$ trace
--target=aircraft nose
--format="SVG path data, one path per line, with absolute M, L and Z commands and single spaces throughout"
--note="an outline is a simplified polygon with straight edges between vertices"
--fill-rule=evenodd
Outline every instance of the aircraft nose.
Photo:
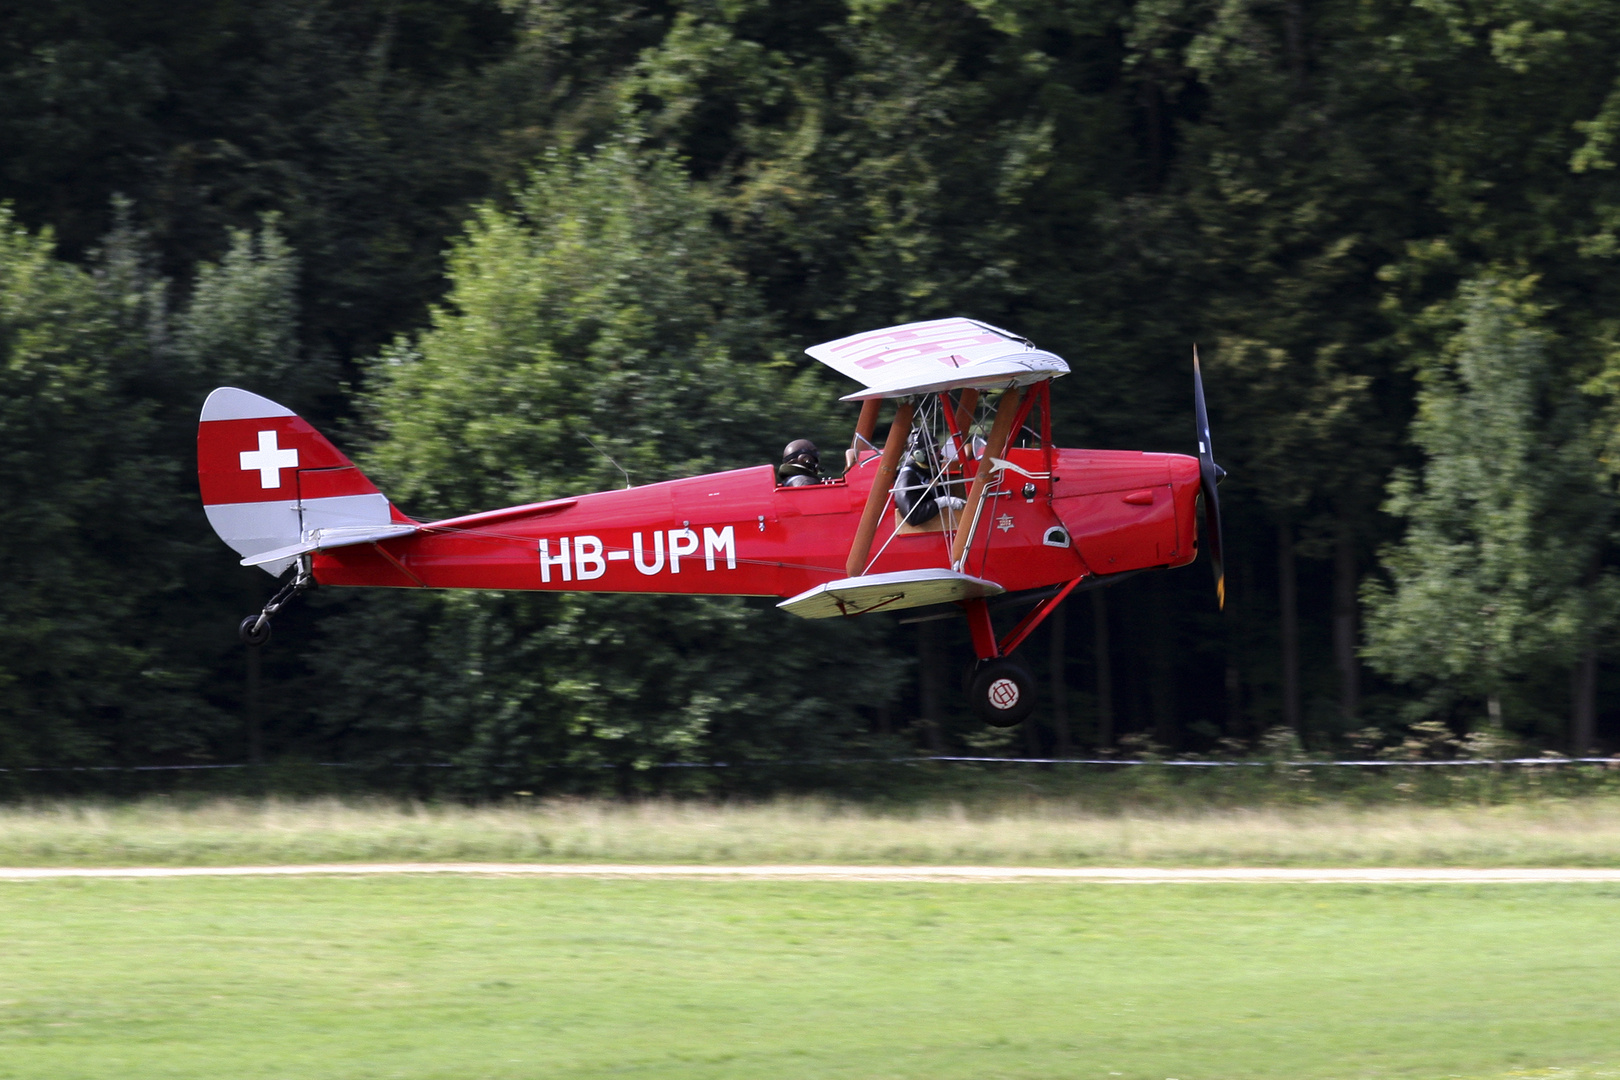
M 1200 479 L 1199 461 L 1195 458 L 1187 455 L 1174 455 L 1170 468 L 1171 482 L 1179 488 L 1185 485 L 1192 484 L 1196 485 Z

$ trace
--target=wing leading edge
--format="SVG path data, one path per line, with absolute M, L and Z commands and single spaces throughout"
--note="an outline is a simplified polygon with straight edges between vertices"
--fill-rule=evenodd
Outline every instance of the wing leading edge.
M 987 323 L 958 317 L 886 327 L 806 348 L 807 354 L 867 388 L 844 397 L 844 401 L 906 396 L 972 387 L 985 388 L 1024 385 L 1067 375 L 1069 367 L 1058 355 L 1036 348 L 1026 339 Z

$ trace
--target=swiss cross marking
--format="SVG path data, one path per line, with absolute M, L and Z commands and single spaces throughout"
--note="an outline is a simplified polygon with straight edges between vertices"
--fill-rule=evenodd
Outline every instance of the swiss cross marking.
M 298 451 L 294 448 L 278 448 L 277 431 L 267 430 L 257 432 L 258 446 L 257 451 L 244 451 L 240 453 L 241 470 L 246 471 L 259 471 L 262 489 L 281 488 L 280 470 L 284 468 L 296 468 L 298 464 Z

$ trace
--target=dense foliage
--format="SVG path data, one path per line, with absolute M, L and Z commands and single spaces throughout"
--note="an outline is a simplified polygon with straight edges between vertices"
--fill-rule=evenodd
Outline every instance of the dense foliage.
M 1620 460 L 1620 148 L 1620 11 L 1597 0 L 662 0 L 269 0 L 255 5 L 28 0 L 0 15 L 0 488 L 10 509 L 0 606 L 0 766 L 240 761 L 254 714 L 272 759 L 453 762 L 459 788 L 643 783 L 650 763 L 798 759 L 922 748 L 1060 751 L 1125 743 L 1217 754 L 1286 726 L 1310 749 L 1409 747 L 1412 729 L 1563 752 L 1620 746 L 1614 505 Z M 321 594 L 287 620 L 264 658 L 262 704 L 251 709 L 233 626 L 271 584 L 214 543 L 195 501 L 190 426 L 208 388 L 231 382 L 281 398 L 329 429 L 409 512 L 460 512 L 710 468 L 761 462 L 795 435 L 838 444 L 853 419 L 802 346 L 874 325 L 958 312 L 1016 327 L 1072 362 L 1054 397 L 1061 443 L 1188 451 L 1190 344 L 1204 352 L 1229 519 L 1230 605 L 1217 614 L 1203 569 L 1143 577 L 1079 603 L 1026 648 L 1066 695 L 1021 733 L 983 733 L 954 703 L 966 633 L 882 622 L 810 627 L 743 600 Z

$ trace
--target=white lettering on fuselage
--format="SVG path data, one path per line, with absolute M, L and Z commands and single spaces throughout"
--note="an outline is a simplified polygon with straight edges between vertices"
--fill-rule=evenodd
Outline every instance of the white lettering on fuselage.
M 551 583 L 551 568 L 559 566 L 561 573 L 561 581 L 571 581 L 569 546 L 570 542 L 566 537 L 558 540 L 559 555 L 551 556 L 549 549 L 549 541 L 545 539 L 539 541 L 538 546 L 542 583 Z
M 650 563 L 643 560 L 643 534 L 637 531 L 632 537 L 634 559 L 636 568 L 642 575 L 652 575 L 662 571 L 664 560 L 664 552 L 663 533 L 655 531 L 652 535 L 653 539 L 654 555 L 653 559 Z
M 721 556 L 728 571 L 738 568 L 734 526 L 728 525 L 718 530 L 705 526 L 701 536 L 690 527 L 650 532 L 650 552 L 646 536 L 641 532 L 632 532 L 630 549 L 605 550 L 602 539 L 592 535 L 544 539 L 537 542 L 542 584 L 552 584 L 554 570 L 558 571 L 560 582 L 597 580 L 607 574 L 607 562 L 632 561 L 639 574 L 650 576 L 663 572 L 667 563 L 669 574 L 681 573 L 681 557 L 695 556 L 701 544 L 706 571 L 714 571 Z
M 603 545 L 599 538 L 582 535 L 574 538 L 574 560 L 576 576 L 581 581 L 601 578 L 606 572 L 606 564 L 602 556 Z
M 689 528 L 668 530 L 668 547 L 670 570 L 671 574 L 680 573 L 680 556 L 694 554 L 698 548 L 699 540 L 697 533 Z
M 724 551 L 727 569 L 736 569 L 736 561 L 734 532 L 732 526 L 727 526 L 718 533 L 711 528 L 705 526 L 703 540 L 706 570 L 711 571 L 715 569 L 715 555 Z

